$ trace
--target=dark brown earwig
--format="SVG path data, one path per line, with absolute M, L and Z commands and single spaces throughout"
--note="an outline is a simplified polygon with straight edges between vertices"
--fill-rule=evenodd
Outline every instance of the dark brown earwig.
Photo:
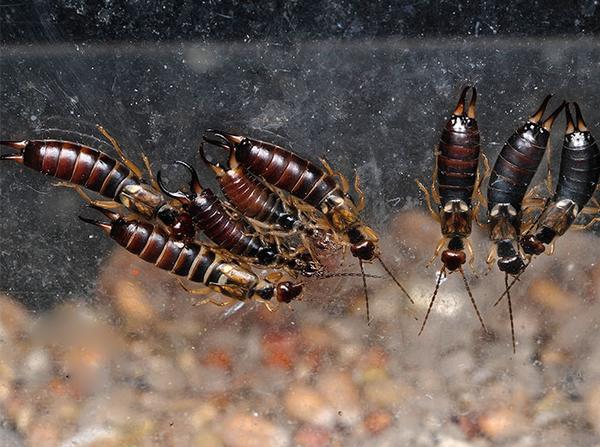
M 162 181 L 160 171 L 157 175 L 157 180 L 160 188 L 167 195 L 180 201 L 185 211 L 190 217 L 196 230 L 202 232 L 219 247 L 235 255 L 242 256 L 249 259 L 256 264 L 277 268 L 286 268 L 292 273 L 308 276 L 319 273 L 321 269 L 317 262 L 313 260 L 308 252 L 288 252 L 285 245 L 279 245 L 259 233 L 242 218 L 234 219 L 221 202 L 210 189 L 202 187 L 196 170 L 190 165 L 182 161 L 175 162 L 185 167 L 191 173 L 190 192 L 177 191 L 173 192 L 168 190 Z
M 193 227 L 183 219 L 179 219 L 179 212 L 165 200 L 162 194 L 141 180 L 129 167 L 105 153 L 96 149 L 73 142 L 57 140 L 34 140 L 12 141 L 2 140 L 0 144 L 14 149 L 17 153 L 0 155 L 0 160 L 11 160 L 44 174 L 61 180 L 70 184 L 80 186 L 97 193 L 110 200 L 121 204 L 130 210 L 148 219 L 157 218 L 170 227 L 176 236 L 185 237 L 193 237 L 194 233 Z
M 302 293 L 302 284 L 288 281 L 274 284 L 264 279 L 260 279 L 252 272 L 247 270 L 237 263 L 224 257 L 220 251 L 196 242 L 182 242 L 173 238 L 162 227 L 134 219 L 125 219 L 115 212 L 93 206 L 104 214 L 111 221 L 102 222 L 79 216 L 83 221 L 93 224 L 101 228 L 120 245 L 140 258 L 174 274 L 204 285 L 226 296 L 243 301 L 254 297 L 268 302 L 274 298 L 280 302 L 290 302 Z
M 299 199 L 322 213 L 327 219 L 333 231 L 349 243 L 351 254 L 361 262 L 377 259 L 393 280 L 401 289 L 411 302 L 414 302 L 406 290 L 393 275 L 381 259 L 378 246 L 379 239 L 376 233 L 361 221 L 359 214 L 364 204 L 364 197 L 361 190 L 356 188 L 361 197 L 358 206 L 343 187 L 339 185 L 335 178 L 336 173 L 324 171 L 311 162 L 279 146 L 269 143 L 220 131 L 209 130 L 204 137 L 205 142 L 227 149 L 236 162 L 253 174 L 263 179 L 269 184 Z M 368 295 L 365 287 L 365 297 L 368 304 Z
M 440 223 L 443 236 L 438 245 L 431 263 L 436 258 L 447 241 L 447 248 L 441 254 L 442 267 L 426 314 L 419 333 L 419 336 L 424 329 L 439 289 L 442 277 L 448 272 L 459 271 L 463 278 L 465 286 L 482 328 L 487 331 L 465 276 L 462 266 L 466 263 L 465 244 L 472 255 L 472 249 L 468 240 L 471 233 L 472 223 L 476 212 L 471 201 L 478 186 L 478 168 L 480 153 L 480 136 L 476 119 L 476 91 L 474 87 L 467 86 L 463 89 L 456 107 L 442 132 L 436 156 L 436 170 L 432 192 L 437 203 L 437 211 L 432 208 L 430 192 L 418 181 L 419 188 L 424 191 L 430 211 Z M 471 100 L 467 108 L 466 95 L 470 88 L 472 92 Z

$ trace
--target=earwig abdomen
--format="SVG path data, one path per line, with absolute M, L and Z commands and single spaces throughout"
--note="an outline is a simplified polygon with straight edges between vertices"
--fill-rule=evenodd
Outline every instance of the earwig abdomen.
M 235 264 L 227 263 L 214 251 L 207 247 L 197 243 L 189 243 L 185 244 L 170 237 L 162 227 L 153 225 L 149 223 L 133 220 L 116 219 L 111 224 L 110 235 L 117 243 L 142 259 L 172 273 L 206 285 L 226 285 L 231 283 L 224 269 L 229 270 L 237 268 L 242 269 Z M 249 272 L 244 271 L 244 275 L 238 275 L 246 280 L 245 284 L 235 284 L 243 287 L 249 295 L 258 282 L 258 278 Z M 235 298 L 248 298 L 249 296 L 242 296 L 236 295 Z
M 136 184 L 140 182 L 125 165 L 102 152 L 87 146 L 65 141 L 53 140 L 32 140 L 27 142 L 22 150 L 23 164 L 46 175 L 52 176 L 68 182 L 85 187 L 114 201 L 121 190 L 129 184 Z
M 267 187 L 259 180 L 251 174 L 239 168 L 234 170 L 230 169 L 218 178 L 223 192 L 229 201 L 245 216 L 267 224 L 275 224 L 287 230 L 289 230 L 302 225 L 298 217 L 288 212 L 281 198 Z
M 470 205 L 476 182 L 480 151 L 480 136 L 476 121 L 465 116 L 453 116 L 442 132 L 439 147 L 440 154 L 437 159 L 438 171 L 437 175 L 440 198 L 443 204 L 451 200 L 461 200 Z
M 318 209 L 325 199 L 337 190 L 342 194 L 334 178 L 326 174 L 319 168 L 311 162 L 300 157 L 293 153 L 273 144 L 247 138 L 244 138 L 236 147 L 236 156 L 238 161 L 252 173 L 263 178 L 270 184 L 287 192 Z
M 520 210 L 524 196 L 544 156 L 550 134 L 547 130 L 537 123 L 528 122 L 514 133 L 508 140 L 503 147 L 491 173 L 488 190 L 489 206 L 491 210 L 496 203 L 508 203 L 514 207 L 516 211 Z
M 193 201 L 189 206 L 188 211 L 193 220 L 195 227 L 199 230 L 205 233 L 207 237 L 220 247 L 225 249 L 234 254 L 249 257 L 258 257 L 260 251 L 264 244 L 258 237 L 249 234 L 251 231 L 243 221 L 233 219 L 225 209 L 218 198 L 209 189 L 205 189 Z
M 566 135 L 564 139 L 559 177 L 557 185 L 556 195 L 554 199 L 557 202 L 563 199 L 568 199 L 574 201 L 580 211 L 586 205 L 593 195 L 597 187 L 600 175 L 600 150 L 590 131 L 576 132 Z

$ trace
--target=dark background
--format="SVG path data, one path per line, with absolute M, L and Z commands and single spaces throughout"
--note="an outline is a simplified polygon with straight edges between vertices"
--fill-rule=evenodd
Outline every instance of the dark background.
M 362 177 L 368 201 L 364 219 L 384 235 L 387 223 L 402 209 L 421 206 L 414 179 L 428 181 L 439 130 L 464 84 L 476 84 L 479 92 L 478 113 L 485 153 L 493 160 L 506 138 L 537 106 L 546 93 L 580 102 L 589 126 L 600 129 L 600 45 L 598 40 L 600 5 L 594 0 L 574 2 L 523 1 L 470 3 L 465 1 L 349 2 L 336 0 L 312 2 L 166 2 L 132 1 L 90 2 L 67 0 L 50 2 L 7 0 L 0 3 L 0 139 L 55 138 L 80 142 L 113 153 L 94 127 L 102 123 L 116 137 L 134 160 L 145 151 L 156 167 L 172 173 L 172 161 L 180 159 L 196 163 L 206 184 L 213 187 L 212 175 L 199 164 L 195 151 L 205 128 L 220 127 L 281 144 L 311 159 L 325 154 L 337 169 L 350 176 L 356 168 Z M 95 279 L 115 243 L 78 219 L 83 203 L 73 191 L 52 186 L 52 180 L 8 162 L 0 166 L 0 290 L 20 299 L 33 308 L 45 308 L 65 299 L 86 299 L 95 296 Z M 559 120 L 553 146 L 560 147 L 564 123 Z M 389 262 L 405 257 L 405 253 L 388 253 Z M 487 249 L 479 248 L 480 259 Z
M 600 30 L 600 8 L 596 0 L 581 0 L 453 1 L 334 1 L 328 0 L 306 1 L 184 1 L 120 0 L 107 2 L 101 1 L 64 0 L 48 2 L 37 0 L 32 1 L 8 0 L 0 4 L 1 43 L 37 43 L 50 41 L 87 42 L 125 41 L 129 42 L 197 40 L 220 41 L 261 40 L 274 39 L 281 42 L 320 38 L 355 38 L 395 36 L 416 37 L 471 36 L 537 36 L 596 35 Z

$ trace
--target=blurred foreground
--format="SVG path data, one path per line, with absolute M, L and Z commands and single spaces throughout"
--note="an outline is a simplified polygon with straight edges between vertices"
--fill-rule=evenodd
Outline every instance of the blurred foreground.
M 514 290 L 513 301 L 518 344 L 516 357 L 512 355 L 506 302 L 491 308 L 502 290 L 503 278 L 497 271 L 475 278 L 469 275 L 475 296 L 492 335 L 482 334 L 459 276 L 453 275 L 444 282 L 423 336 L 416 336 L 434 285 L 436 268 L 423 268 L 439 237 L 438 226 L 418 212 L 404 212 L 393 220 L 383 256 L 418 301 L 409 308 L 400 291 L 389 280 L 369 280 L 373 323 L 367 327 L 360 277 L 308 282 L 304 299 L 271 314 L 262 305 L 250 304 L 233 314 L 211 305 L 195 306 L 173 278 L 118 248 L 105 264 L 93 305 L 70 302 L 36 317 L 5 295 L 0 302 L 0 444 L 4 446 L 153 446 L 386 446 L 461 447 L 474 446 L 600 446 L 600 267 L 597 263 L 599 239 L 589 233 L 572 231 L 557 244 L 556 255 L 537 259 Z M 487 246 L 480 231 L 473 238 L 481 264 Z M 349 259 L 345 271 L 358 268 Z

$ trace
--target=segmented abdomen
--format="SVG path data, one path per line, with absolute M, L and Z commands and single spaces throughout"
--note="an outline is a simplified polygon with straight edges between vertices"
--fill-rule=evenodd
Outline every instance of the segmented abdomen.
M 478 130 L 467 132 L 450 131 L 445 127 L 440 138 L 439 149 L 440 153 L 437 158 L 437 179 L 440 196 L 443 204 L 451 200 L 461 200 L 470 205 L 476 182 L 480 150 L 480 135 Z
M 237 265 L 225 262 L 217 253 L 205 246 L 194 242 L 185 244 L 170 237 L 166 231 L 159 226 L 155 226 L 147 222 L 118 220 L 112 223 L 111 236 L 118 244 L 124 247 L 130 252 L 162 269 L 196 282 L 207 285 L 216 284 L 225 285 L 232 282 L 223 273 L 223 267 L 235 266 L 233 268 L 240 269 Z M 247 272 L 248 279 L 254 278 L 247 284 L 243 284 L 249 289 L 259 281 L 254 275 Z
M 494 166 L 489 180 L 488 193 L 489 209 L 491 210 L 496 203 L 509 203 L 519 212 L 522 201 L 531 182 L 543 158 L 549 137 L 549 133 L 536 124 L 528 123 L 510 137 L 503 147 Z
M 139 180 L 133 174 L 130 169 L 123 164 L 104 153 L 95 149 L 72 142 L 53 140 L 33 140 L 28 142 L 23 152 L 23 164 L 32 169 L 77 185 L 81 185 L 106 197 L 114 200 L 125 185 L 139 184 Z
M 312 163 L 283 148 L 272 144 L 249 139 L 244 139 L 238 146 L 236 152 L 236 159 L 252 173 L 263 178 L 270 184 L 293 195 L 314 207 L 318 208 L 329 195 L 336 194 L 343 196 L 335 180 Z
M 232 204 L 245 216 L 269 224 L 279 224 L 284 218 L 288 217 L 295 218 L 287 210 L 280 197 L 272 191 L 253 175 L 241 169 L 227 171 L 225 175 L 219 177 L 220 184 L 225 195 Z
M 592 135 L 588 133 L 584 141 L 581 136 L 576 140 L 572 137 L 566 136 L 563 145 L 561 163 L 557 185 L 555 200 L 568 199 L 573 200 L 578 206 L 580 210 L 584 207 L 594 194 L 600 178 L 600 150 Z
M 202 231 L 211 240 L 220 247 L 225 249 L 234 254 L 249 257 L 256 257 L 260 249 L 266 246 L 263 242 L 244 221 L 238 220 L 234 220 L 229 213 L 227 213 L 220 201 L 209 189 L 205 189 L 202 193 L 201 200 L 197 200 L 189 210 L 190 215 L 197 230 Z

